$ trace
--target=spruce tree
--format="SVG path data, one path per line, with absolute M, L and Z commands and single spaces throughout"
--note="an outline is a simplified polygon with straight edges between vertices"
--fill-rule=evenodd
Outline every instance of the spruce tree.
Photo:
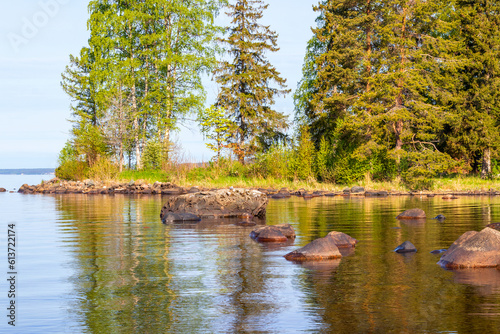
M 447 131 L 447 150 L 457 158 L 463 160 L 471 167 L 477 170 L 481 165 L 481 176 L 486 177 L 491 171 L 491 161 L 500 146 L 500 139 L 498 135 L 500 130 L 500 3 L 496 1 L 481 0 L 477 1 L 463 0 L 457 0 L 456 9 L 460 19 L 460 34 L 457 38 L 463 43 L 463 48 L 460 53 L 467 62 L 465 68 L 458 72 L 459 85 L 457 85 L 455 92 L 456 98 L 453 104 L 455 115 L 453 122 L 449 123 Z
M 286 81 L 265 57 L 266 52 L 275 52 L 279 50 L 277 46 L 277 34 L 268 27 L 258 23 L 268 5 L 264 5 L 262 0 L 238 0 L 233 4 L 228 5 L 229 10 L 227 14 L 231 19 L 231 26 L 227 37 L 221 39 L 221 42 L 227 46 L 227 50 L 232 59 L 223 61 L 215 72 L 216 80 L 220 85 L 220 91 L 217 98 L 216 106 L 226 109 L 229 117 L 237 126 L 237 130 L 231 140 L 233 151 L 243 164 L 246 157 L 261 149 L 258 143 L 264 141 L 267 134 L 273 134 L 286 128 L 286 117 L 272 108 L 276 96 L 284 95 L 290 91 L 285 89 Z

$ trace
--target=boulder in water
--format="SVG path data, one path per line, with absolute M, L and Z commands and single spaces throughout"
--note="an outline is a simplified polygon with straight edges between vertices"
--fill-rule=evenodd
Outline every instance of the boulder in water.
M 338 248 L 342 248 L 355 247 L 358 242 L 359 241 L 346 234 L 341 232 L 332 231 L 326 236 L 333 239 L 335 244 Z
M 255 240 L 261 242 L 285 242 L 289 239 L 294 239 L 296 235 L 293 227 L 289 224 L 283 224 L 279 225 L 264 226 L 259 228 L 255 230 L 250 233 L 250 237 Z
M 394 249 L 395 252 L 400 253 L 404 253 L 417 252 L 417 250 L 415 246 L 409 241 L 405 241 L 405 242 Z
M 287 260 L 294 261 L 311 261 L 341 258 L 342 256 L 333 238 L 326 236 L 327 237 L 320 238 L 313 241 L 301 248 L 289 253 L 284 256 Z
M 438 264 L 447 268 L 475 268 L 498 267 L 500 264 L 500 231 L 487 227 L 480 232 L 470 231 L 466 232 L 454 242 L 441 258 Z
M 177 213 L 191 213 L 203 218 L 222 218 L 241 217 L 245 215 L 261 217 L 265 216 L 268 199 L 266 195 L 256 190 L 238 189 L 220 189 L 220 190 L 192 193 L 170 198 L 164 205 L 161 211 L 161 218 L 170 212 Z
M 400 214 L 395 218 L 399 219 L 424 219 L 427 217 L 426 216 L 425 212 L 421 209 L 415 208 L 416 209 L 411 209 L 407 210 Z

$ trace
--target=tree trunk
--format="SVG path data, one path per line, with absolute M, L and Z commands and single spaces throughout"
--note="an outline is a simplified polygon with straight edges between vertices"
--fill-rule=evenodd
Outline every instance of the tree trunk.
M 481 176 L 483 179 L 488 177 L 488 176 L 491 172 L 491 149 L 490 147 L 486 147 L 483 152 L 483 156 L 482 167 Z

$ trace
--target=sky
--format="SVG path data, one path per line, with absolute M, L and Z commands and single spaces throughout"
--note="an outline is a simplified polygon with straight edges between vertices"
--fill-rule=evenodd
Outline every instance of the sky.
M 17 168 L 42 168 L 57 167 L 57 159 L 59 152 L 69 138 L 71 126 L 70 98 L 64 93 L 60 85 L 61 75 L 68 63 L 70 54 L 77 55 L 82 47 L 87 45 L 89 34 L 87 27 L 87 0 L 33 0 L 11 1 L 2 0 L 0 4 L 0 169 Z M 316 14 L 312 8 L 319 0 L 265 0 L 269 5 L 260 23 L 268 25 L 279 34 L 278 44 L 281 50 L 266 56 L 287 81 L 288 88 L 292 89 L 292 93 L 276 101 L 275 109 L 288 115 L 293 119 L 293 93 L 301 76 L 302 66 L 307 42 L 312 36 L 311 28 L 315 25 Z M 176 140 L 185 158 L 191 161 L 207 161 L 214 155 L 207 147 L 196 123 L 188 123 L 180 126 L 180 130 L 176 134 Z M 206 77 L 207 104 L 214 103 L 218 86 Z M 228 22 L 223 13 L 218 20 L 222 26 Z

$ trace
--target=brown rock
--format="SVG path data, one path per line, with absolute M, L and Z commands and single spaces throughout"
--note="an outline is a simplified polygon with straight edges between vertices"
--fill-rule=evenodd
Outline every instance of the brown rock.
M 236 217 L 241 217 L 245 214 L 249 214 L 251 218 L 254 216 L 261 217 L 265 216 L 268 199 L 266 195 L 256 190 L 236 189 L 221 189 L 215 191 L 201 192 L 182 195 L 168 199 L 161 211 L 161 218 L 168 212 L 181 213 L 192 213 L 201 217 L 225 218 Z
M 500 230 L 500 223 L 490 223 L 492 224 L 488 224 L 487 227 L 497 230 Z
M 341 258 L 342 256 L 333 238 L 326 236 L 328 237 L 320 238 L 315 240 L 303 247 L 287 254 L 284 256 L 287 260 L 294 261 L 312 261 L 330 259 Z
M 415 246 L 409 241 L 405 241 L 405 242 L 397 247 L 396 248 L 394 251 L 398 253 L 404 253 L 417 252 L 417 250 Z
M 4 188 L 0 188 L 0 193 L 8 191 Z
M 270 228 L 270 226 L 266 226 L 268 227 L 261 228 L 261 230 L 257 232 L 253 231 L 250 235 L 254 240 L 261 242 L 285 242 L 288 240 L 286 236 L 278 229 L 274 228 Z
M 339 248 L 355 247 L 358 242 L 359 241 L 346 234 L 341 232 L 331 231 L 333 232 L 328 233 L 327 237 L 329 237 L 333 239 L 335 243 L 335 245 Z
M 427 217 L 426 216 L 425 212 L 421 209 L 416 208 L 414 209 L 407 210 L 400 214 L 395 218 L 399 219 L 424 219 Z
M 438 263 L 442 266 L 448 268 L 475 268 L 496 267 L 500 265 L 500 231 L 498 231 L 487 227 L 480 232 L 470 231 L 465 233 L 458 239 L 451 246 L 444 254 Z
M 289 224 L 283 224 L 279 225 L 264 226 L 259 228 L 255 230 L 250 233 L 250 237 L 258 241 L 267 242 L 283 242 L 288 240 L 286 239 L 294 239 L 296 235 L 293 227 Z

